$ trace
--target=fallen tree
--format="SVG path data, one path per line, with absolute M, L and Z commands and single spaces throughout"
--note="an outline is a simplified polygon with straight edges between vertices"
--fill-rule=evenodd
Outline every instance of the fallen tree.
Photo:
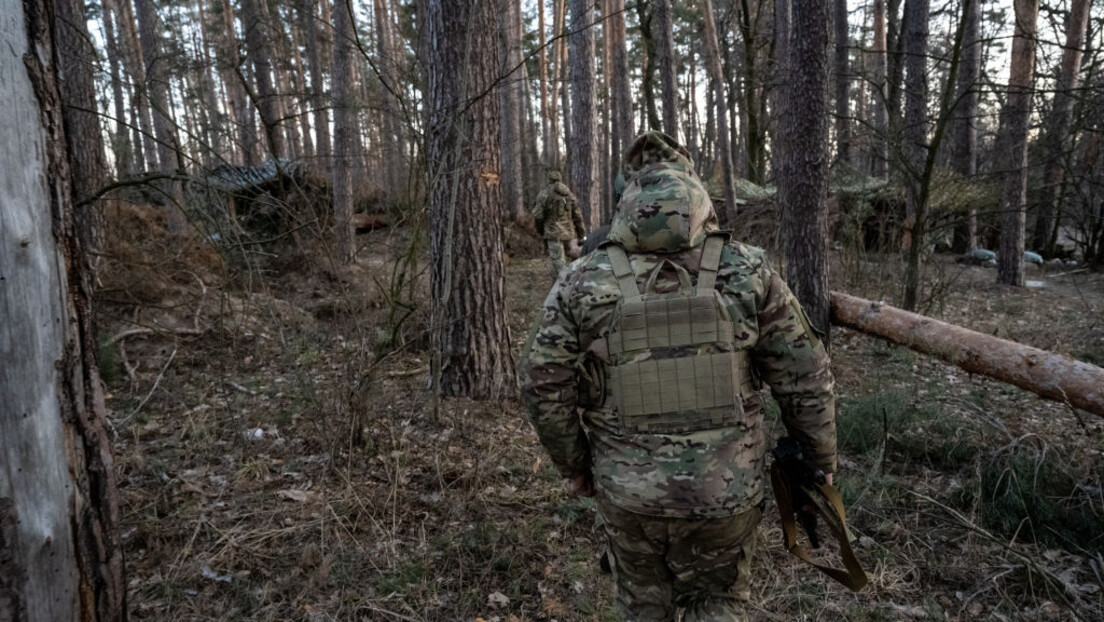
M 981 333 L 879 303 L 832 291 L 831 296 L 831 323 L 885 339 L 923 353 L 935 356 L 967 371 L 1006 382 L 1044 397 L 1104 417 L 1104 369 L 1057 354 Z

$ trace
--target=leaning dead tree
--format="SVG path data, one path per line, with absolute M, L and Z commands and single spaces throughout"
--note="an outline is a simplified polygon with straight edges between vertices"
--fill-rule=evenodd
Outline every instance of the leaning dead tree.
M 1104 417 L 1104 369 L 1057 354 L 988 335 L 860 298 L 833 291 L 831 295 L 831 318 L 833 323 L 906 346 L 919 352 L 935 356 L 968 371 L 1006 382 L 1044 397 Z

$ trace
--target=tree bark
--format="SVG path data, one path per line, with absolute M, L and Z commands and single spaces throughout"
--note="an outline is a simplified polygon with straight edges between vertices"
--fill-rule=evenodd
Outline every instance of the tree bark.
M 611 93 L 613 112 L 613 145 L 614 165 L 613 172 L 615 176 L 619 172 L 622 154 L 628 147 L 634 138 L 633 115 L 628 58 L 626 48 L 625 0 L 611 0 L 610 4 L 611 16 L 609 20 L 611 31 L 612 61 L 611 76 Z
M 401 78 L 403 73 L 400 45 L 384 0 L 375 0 L 375 23 L 377 36 L 378 64 L 384 85 L 381 132 L 383 136 L 382 144 L 383 166 L 388 194 L 395 196 L 404 195 L 406 174 L 405 158 L 403 144 L 402 104 L 399 98 Z
M 104 2 L 102 8 L 106 52 L 108 57 L 111 84 L 115 131 L 113 135 L 112 149 L 115 156 L 116 176 L 121 179 L 132 176 L 136 168 L 135 155 L 130 138 L 130 131 L 127 125 L 126 107 L 124 100 L 122 76 L 120 70 L 121 56 L 115 26 L 114 11 L 108 2 Z M 133 119 L 132 123 L 137 126 L 137 120 Z
M 287 147 L 281 120 L 280 102 L 273 80 L 271 43 L 274 39 L 266 0 L 241 0 L 241 14 L 248 58 L 252 61 L 257 100 L 256 105 L 265 132 L 268 149 L 274 158 L 285 158 L 287 154 Z M 151 0 L 138 0 L 143 3 Z
M 498 102 L 496 97 L 480 97 L 497 78 L 495 3 L 458 0 L 430 0 L 422 30 L 429 43 L 429 88 L 427 92 L 427 158 L 436 168 L 431 193 L 429 226 L 434 358 L 433 370 L 434 386 L 439 395 L 490 399 L 513 393 L 514 376 L 505 301 L 501 199 L 499 182 Z
M 780 124 L 781 167 L 778 173 L 777 201 L 781 209 L 787 281 L 825 343 L 829 342 L 828 240 L 827 217 L 828 157 L 827 149 L 828 129 L 829 21 L 828 4 L 817 0 L 792 0 L 792 34 L 790 38 L 790 60 Z
M 133 98 L 134 109 L 137 114 L 140 140 L 135 140 L 136 150 L 140 144 L 142 154 L 139 170 L 143 171 L 160 170 L 156 137 L 149 104 L 149 94 L 147 88 L 147 79 L 142 49 L 138 35 L 138 27 L 130 0 L 103 0 L 114 7 L 120 29 L 125 51 L 124 57 L 126 67 L 134 85 Z
M 0 265 L 4 266 L 4 283 L 0 290 L 0 340 L 8 354 L 0 373 L 0 449 L 7 467 L 0 471 L 0 619 L 25 622 L 118 621 L 126 619 L 126 599 L 117 492 L 101 384 L 95 360 L 96 343 L 92 321 L 92 285 L 85 252 L 76 229 L 68 138 L 59 83 L 60 48 L 53 39 L 60 18 L 44 0 L 0 0 L 0 37 L 9 53 L 0 54 L 0 103 L 5 111 L 0 117 L 0 215 Z
M 229 113 L 236 131 L 234 141 L 238 148 L 233 162 L 252 166 L 256 161 L 257 142 L 256 129 L 250 114 L 251 108 L 240 76 L 241 68 L 233 9 L 230 0 L 221 0 L 219 6 L 221 10 L 222 27 L 218 32 L 216 43 L 216 56 L 219 74 L 224 87 L 229 104 Z
M 721 156 L 724 190 L 725 212 L 728 227 L 736 223 L 737 211 L 734 182 L 735 175 L 731 148 L 729 144 L 729 133 L 726 100 L 724 90 L 724 79 L 712 4 L 712 0 L 699 0 L 703 17 L 706 54 L 708 55 L 709 70 L 712 80 L 716 125 L 716 143 Z
M 355 31 L 354 17 L 351 12 L 351 0 L 336 0 L 333 7 L 334 27 L 334 49 L 331 82 L 333 97 L 334 118 L 333 163 L 333 218 L 335 251 L 337 260 L 343 263 L 352 263 L 355 258 L 355 242 L 352 218 L 354 209 L 353 200 L 352 174 L 358 155 L 355 148 L 356 140 L 359 129 L 352 59 Z
M 652 0 L 653 8 L 654 24 L 656 31 L 656 63 L 660 78 L 663 107 L 663 132 L 678 140 L 678 97 L 675 73 L 674 38 L 670 0 Z
M 886 97 L 886 0 L 874 0 L 873 17 L 873 38 L 870 51 L 873 56 L 873 74 L 871 88 L 873 95 L 873 128 L 871 173 L 873 177 L 884 178 L 887 173 L 887 156 L 886 139 L 887 127 Z
M 1053 254 L 1052 231 L 1057 225 L 1056 219 L 1065 170 L 1064 159 L 1068 146 L 1071 142 L 1069 134 L 1073 116 L 1075 100 L 1074 93 L 1077 89 L 1089 14 L 1090 0 L 1072 0 L 1066 27 L 1066 40 L 1061 65 L 1051 109 L 1046 125 L 1043 159 L 1045 164 L 1044 183 L 1033 235 L 1033 249 L 1048 254 Z
M 746 122 L 741 124 L 741 129 L 745 137 L 743 152 L 746 160 L 746 177 L 751 182 L 760 185 L 764 184 L 766 173 L 766 145 L 765 110 L 763 103 L 760 72 L 758 57 L 759 52 L 758 25 L 762 8 L 761 3 L 755 3 L 754 15 L 748 0 L 741 0 L 738 23 L 744 44 L 743 62 L 744 96 L 743 118 Z
M 997 275 L 997 283 L 1022 287 L 1024 279 L 1024 263 L 1026 196 L 1027 143 L 1033 86 L 1035 58 L 1035 39 L 1037 31 L 1038 0 L 1015 0 L 1014 5 L 1016 23 L 1014 36 L 1007 98 L 1001 113 L 999 136 L 1001 147 L 997 149 L 998 169 L 1003 175 L 1001 210 L 1003 217 Z
M 980 76 L 982 44 L 980 38 L 981 0 L 964 0 L 962 8 L 965 12 L 964 43 L 960 71 L 957 82 L 957 102 L 954 125 L 955 141 L 952 158 L 952 167 L 960 175 L 972 181 L 977 172 L 977 133 L 976 120 L 978 116 L 978 84 Z M 952 248 L 955 252 L 964 254 L 977 247 L 977 209 L 971 206 L 962 221 L 955 226 Z
M 54 35 L 58 50 L 58 76 L 65 130 L 70 147 L 68 151 L 74 203 L 82 203 L 108 184 L 108 170 L 97 106 L 93 68 L 88 59 L 97 58 L 88 30 L 83 0 L 54 0 L 56 18 Z M 74 214 L 81 239 L 87 252 L 100 253 L 103 247 L 103 224 L 102 202 L 87 203 Z
M 593 22 L 593 2 L 589 0 L 570 0 L 572 34 L 570 38 L 571 79 L 572 92 L 571 113 L 571 140 L 568 146 L 570 153 L 572 186 L 579 203 L 587 230 L 592 230 L 599 226 L 600 209 L 598 199 L 596 160 L 596 137 L 595 50 Z
M 837 153 L 837 160 L 843 162 L 851 162 L 850 86 L 849 55 L 848 0 L 835 0 L 833 20 L 835 37 L 834 75 L 835 83 L 835 114 Z
M 518 27 L 520 16 L 519 0 L 498 0 L 499 4 L 497 31 L 499 35 L 502 67 L 499 73 L 503 81 L 498 91 L 499 102 L 501 113 L 500 118 L 503 202 L 505 210 L 504 216 L 515 220 L 523 217 L 526 212 L 524 197 L 521 140 L 523 123 L 521 94 L 522 78 L 520 68 L 522 64 L 520 33 Z
M 833 323 L 900 344 L 922 353 L 935 356 L 966 371 L 1009 383 L 1047 398 L 1104 417 L 1104 369 L 1060 355 L 939 321 L 924 316 L 837 292 L 831 292 L 831 318 Z
M 655 26 L 653 8 L 649 2 L 637 2 L 638 25 L 642 42 L 643 52 L 643 59 L 641 90 L 643 96 L 644 124 L 644 129 L 657 129 L 662 127 L 661 121 L 656 104 L 655 89 L 655 83 L 657 68 L 657 46 L 654 33 Z
M 918 225 L 918 213 L 921 209 L 922 195 L 921 182 L 928 151 L 928 122 L 927 105 L 928 87 L 927 64 L 930 0 L 906 0 L 905 37 L 906 62 L 905 93 L 905 117 L 903 123 L 903 140 L 902 153 L 904 161 L 901 169 L 905 172 L 906 194 L 906 210 L 901 242 L 902 250 L 909 251 L 914 243 L 914 230 Z M 914 309 L 915 301 L 905 300 L 905 309 Z
M 330 170 L 330 158 L 332 151 L 330 137 L 330 128 L 328 108 L 323 75 L 323 48 L 332 45 L 332 39 L 327 31 L 319 21 L 317 13 L 319 2 L 327 2 L 327 0 L 305 0 L 304 11 L 306 18 L 305 27 L 309 37 L 307 44 L 307 58 L 311 89 L 310 94 L 310 101 L 313 108 L 315 135 L 316 156 L 326 172 Z

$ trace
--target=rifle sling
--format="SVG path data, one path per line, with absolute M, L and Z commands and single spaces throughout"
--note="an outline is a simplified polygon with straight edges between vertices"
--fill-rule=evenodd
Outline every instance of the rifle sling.
M 868 582 L 868 577 L 861 567 L 850 545 L 846 524 L 844 508 L 839 494 L 833 486 L 822 484 L 817 486 L 817 490 L 830 507 L 826 508 L 820 503 L 812 503 L 817 513 L 821 515 L 838 542 L 845 570 L 815 563 L 807 550 L 797 542 L 798 529 L 790 484 L 778 463 L 774 462 L 771 468 L 771 479 L 772 485 L 781 516 L 785 545 L 788 551 L 854 592 L 860 591 Z M 811 497 L 817 497 L 814 492 Z

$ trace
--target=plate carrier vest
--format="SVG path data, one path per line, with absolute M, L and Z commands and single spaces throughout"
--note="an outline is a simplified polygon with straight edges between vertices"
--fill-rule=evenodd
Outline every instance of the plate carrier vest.
M 625 250 L 614 242 L 605 246 L 622 296 L 615 309 L 608 338 L 609 368 L 613 404 L 624 434 L 684 434 L 733 426 L 744 420 L 743 400 L 754 393 L 749 372 L 747 351 L 735 349 L 733 325 L 728 311 L 715 291 L 718 267 L 725 242 L 725 235 L 711 235 L 705 240 L 696 287 L 692 286 L 689 273 L 685 268 L 665 259 L 651 273 L 643 293 L 638 289 L 635 276 Z M 654 293 L 656 278 L 666 264 L 678 274 L 680 289 L 674 293 Z

